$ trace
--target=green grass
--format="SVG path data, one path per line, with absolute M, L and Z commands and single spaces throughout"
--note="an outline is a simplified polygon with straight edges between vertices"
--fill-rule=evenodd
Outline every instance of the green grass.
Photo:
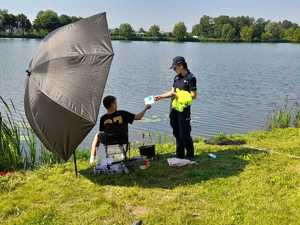
M 0 224 L 95 224 L 128 225 L 140 219 L 147 225 L 157 225 L 214 224 L 256 224 L 267 225 L 276 224 L 281 225 L 300 224 L 300 160 L 289 157 L 286 153 L 300 156 L 300 130 L 293 128 L 286 129 L 275 129 L 271 132 L 254 132 L 244 135 L 237 135 L 246 141 L 247 145 L 235 146 L 224 146 L 206 145 L 201 138 L 195 143 L 198 164 L 182 168 L 169 168 L 165 160 L 175 151 L 175 146 L 170 144 L 161 145 L 157 146 L 160 156 L 158 160 L 151 162 L 151 167 L 147 170 L 137 170 L 125 175 L 100 175 L 94 176 L 86 160 L 78 160 L 79 176 L 75 178 L 73 164 L 69 162 L 63 164 L 47 165 L 33 171 L 19 172 L 7 177 L 0 177 Z M 283 154 L 278 154 L 252 149 L 251 146 L 270 149 Z M 211 151 L 217 155 L 217 159 L 210 159 L 207 155 Z

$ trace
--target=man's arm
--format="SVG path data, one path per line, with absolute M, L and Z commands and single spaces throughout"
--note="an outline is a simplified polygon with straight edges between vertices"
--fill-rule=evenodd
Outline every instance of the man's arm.
M 176 96 L 176 94 L 173 86 L 171 90 L 160 95 L 154 97 L 155 101 L 158 101 L 162 99 L 169 98 L 175 96 Z
M 92 144 L 91 148 L 90 163 L 91 164 L 95 161 L 96 155 L 96 150 L 99 145 L 100 145 L 100 141 L 98 135 L 98 133 L 97 133 L 94 138 Z
M 151 105 L 146 105 L 144 110 L 139 113 L 136 114 L 134 120 L 141 120 L 144 116 L 147 110 L 149 110 L 151 107 Z

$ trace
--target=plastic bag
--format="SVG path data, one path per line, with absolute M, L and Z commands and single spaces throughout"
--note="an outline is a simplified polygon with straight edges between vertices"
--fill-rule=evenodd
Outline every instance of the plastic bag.
M 167 161 L 170 167 L 180 167 L 192 164 L 196 164 L 196 162 L 186 159 L 174 158 L 171 158 L 167 159 Z

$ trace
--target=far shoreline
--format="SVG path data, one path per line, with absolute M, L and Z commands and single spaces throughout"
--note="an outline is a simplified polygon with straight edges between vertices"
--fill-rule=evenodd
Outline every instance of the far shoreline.
M 112 36 L 111 39 L 113 41 L 122 41 L 127 42 L 125 41 L 132 42 L 162 42 L 183 43 L 188 43 L 192 42 L 199 43 L 238 43 L 236 44 L 243 43 L 251 43 L 255 44 L 259 43 L 263 44 L 270 43 L 282 44 L 283 43 L 296 44 L 300 44 L 300 42 L 293 42 L 280 40 L 276 41 L 241 41 L 237 40 L 231 41 L 226 41 L 219 39 L 203 39 L 189 38 L 185 40 L 179 41 L 172 38 L 151 38 L 153 37 L 147 38 L 142 38 L 138 37 L 130 38 L 116 37 Z M 15 35 L 6 36 L 0 35 L 0 39 L 34 39 L 41 40 L 45 37 L 43 37 L 32 35 L 23 35 L 25 36 Z

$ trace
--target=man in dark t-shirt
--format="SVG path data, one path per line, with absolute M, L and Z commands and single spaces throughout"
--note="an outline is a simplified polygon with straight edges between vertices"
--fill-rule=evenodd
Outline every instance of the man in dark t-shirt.
M 90 163 L 94 162 L 96 155 L 96 148 L 102 143 L 111 145 L 116 144 L 128 144 L 128 124 L 132 124 L 134 120 L 141 120 L 144 116 L 147 110 L 151 108 L 151 105 L 146 105 L 144 110 L 139 113 L 135 114 L 125 111 L 121 110 L 117 110 L 117 99 L 113 96 L 106 96 L 103 100 L 103 106 L 107 109 L 107 113 L 101 117 L 100 122 L 100 132 L 95 135 L 92 145 L 91 150 L 91 154 Z M 101 135 L 101 133 L 105 133 L 105 136 Z
M 176 139 L 176 157 L 181 158 L 187 158 L 194 161 L 194 148 L 193 141 L 191 135 L 191 127 L 190 123 L 191 117 L 191 106 L 186 106 L 183 111 L 179 111 L 171 107 L 170 116 L 170 124 L 173 130 L 173 133 Z M 197 99 L 197 84 L 195 76 L 189 70 L 186 62 L 184 57 L 178 56 L 173 59 L 172 65 L 170 69 L 173 69 L 176 73 L 174 80 L 173 85 L 171 90 L 161 95 L 155 96 L 155 101 L 167 98 L 178 98 L 176 91 L 177 89 L 186 91 L 190 93 L 192 99 Z M 184 153 L 186 148 L 186 154 Z
M 121 111 L 115 111 L 114 113 L 108 114 L 103 115 L 100 120 L 100 132 L 104 132 L 106 134 L 107 138 L 107 143 L 105 144 L 113 144 L 117 143 L 120 144 L 124 144 L 128 143 L 128 124 L 132 124 L 135 119 L 135 114 L 133 114 L 129 112 L 120 110 Z M 106 142 L 102 139 L 102 143 Z

